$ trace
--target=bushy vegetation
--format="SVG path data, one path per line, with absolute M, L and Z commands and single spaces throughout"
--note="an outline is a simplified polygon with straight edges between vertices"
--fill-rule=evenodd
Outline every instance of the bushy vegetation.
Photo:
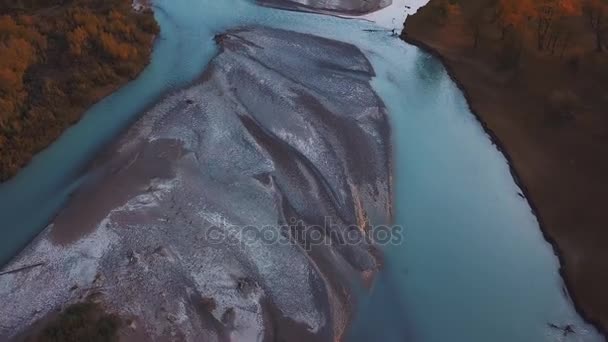
M 136 76 L 148 62 L 153 40 L 159 29 L 150 11 L 134 12 L 130 0 L 0 0 L 0 182 L 10 177 L 31 158 L 33 154 L 45 147 L 60 135 L 65 128 L 77 121 L 84 110 L 116 86 Z
M 120 319 L 116 315 L 105 313 L 98 305 L 86 302 L 72 305 L 65 309 L 57 318 L 50 322 L 33 341 L 40 342 L 109 342 L 117 340 L 117 332 L 121 323 Z

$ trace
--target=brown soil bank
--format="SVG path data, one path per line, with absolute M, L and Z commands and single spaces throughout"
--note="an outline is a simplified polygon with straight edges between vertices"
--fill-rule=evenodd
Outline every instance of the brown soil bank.
M 583 15 L 564 18 L 559 27 L 568 29 L 567 35 L 562 31 L 552 46 L 541 48 L 536 40 L 533 17 L 528 17 L 520 24 L 524 28 L 516 31 L 513 26 L 501 27 L 495 17 L 498 13 L 490 7 L 471 15 L 473 6 L 479 6 L 485 0 L 462 0 L 459 8 L 441 0 L 431 0 L 427 6 L 408 19 L 403 38 L 439 56 L 465 93 L 473 110 L 505 151 L 538 217 L 545 235 L 554 245 L 562 262 L 562 273 L 578 308 L 584 316 L 606 333 L 608 326 L 608 55 L 597 51 L 593 33 L 585 31 Z
M 135 10 L 131 0 L 40 0 L 22 1 L 0 0 L 0 182 L 12 177 L 33 155 L 53 142 L 65 129 L 78 120 L 87 108 L 139 74 L 148 63 L 154 36 L 160 31 L 150 10 Z

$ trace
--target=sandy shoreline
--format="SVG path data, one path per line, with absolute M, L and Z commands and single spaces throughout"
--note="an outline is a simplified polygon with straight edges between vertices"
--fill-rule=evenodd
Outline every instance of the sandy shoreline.
M 573 247 L 569 250 L 558 241 L 559 233 L 550 230 L 545 213 L 552 204 L 546 201 L 542 201 L 538 192 L 531 189 L 532 180 L 521 175 L 526 167 L 520 157 L 518 161 L 514 156 L 520 155 L 521 149 L 512 141 L 518 137 L 518 133 L 509 134 L 508 125 L 497 127 L 496 120 L 489 120 L 487 104 L 482 111 L 475 96 L 477 89 L 471 89 L 471 82 L 478 81 L 482 83 L 480 76 L 471 71 L 474 67 L 464 70 L 462 65 L 455 61 L 458 56 L 456 50 L 450 50 L 451 46 L 444 44 L 438 39 L 424 33 L 420 27 L 412 25 L 408 21 L 400 38 L 408 43 L 418 47 L 441 61 L 448 75 L 463 94 L 470 110 L 474 115 L 499 151 L 503 154 L 508 163 L 511 175 L 527 200 L 533 213 L 536 217 L 545 240 L 550 243 L 556 256 L 559 260 L 560 265 L 559 272 L 568 290 L 564 289 L 564 295 L 570 298 L 576 310 L 583 319 L 595 327 L 604 337 L 608 336 L 606 317 L 590 316 L 589 311 L 593 303 L 581 301 L 581 294 L 577 291 L 567 266 L 576 265 L 575 261 L 567 257 L 567 252 L 573 252 Z M 604 295 L 600 293 L 595 293 L 596 299 Z M 537 183 L 545 180 L 535 179 Z M 561 236 L 562 244 L 565 237 Z

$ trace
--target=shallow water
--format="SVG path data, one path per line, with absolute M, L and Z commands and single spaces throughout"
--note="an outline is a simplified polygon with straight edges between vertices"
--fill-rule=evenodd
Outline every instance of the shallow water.
M 76 187 L 88 179 L 82 169 L 101 147 L 131 122 L 163 93 L 187 84 L 197 77 L 217 51 L 213 37 L 227 29 L 247 25 L 262 25 L 310 33 L 355 44 L 368 56 L 377 73 L 373 86 L 386 104 L 391 116 L 395 146 L 395 222 L 404 227 L 405 237 L 402 244 L 386 247 L 387 265 L 373 286 L 371 296 L 361 297 L 361 308 L 350 335 L 354 341 L 402 341 L 408 338 L 418 341 L 592 341 L 600 339 L 594 329 L 583 323 L 562 291 L 563 284 L 558 272 L 558 262 L 550 246 L 544 240 L 528 204 L 520 197 L 505 160 L 468 109 L 465 100 L 437 60 L 391 36 L 385 29 L 402 21 L 403 11 L 394 22 L 385 13 L 380 16 L 384 29 L 369 22 L 261 8 L 246 0 L 155 0 L 156 16 L 162 28 L 150 65 L 139 78 L 92 108 L 79 123 L 65 133 L 57 142 L 40 154 L 14 179 L 0 186 L 0 262 L 4 263 L 40 231 Z M 575 325 L 576 334 L 565 338 L 547 326 L 547 322 Z

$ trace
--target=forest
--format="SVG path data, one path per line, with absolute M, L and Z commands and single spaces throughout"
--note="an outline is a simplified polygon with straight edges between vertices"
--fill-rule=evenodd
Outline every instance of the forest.
M 160 32 L 151 10 L 134 11 L 130 0 L 0 0 L 0 181 L 7 180 L 29 161 L 32 156 L 56 139 L 67 127 L 76 122 L 87 108 L 121 84 L 136 77 L 148 62 L 154 38 Z

